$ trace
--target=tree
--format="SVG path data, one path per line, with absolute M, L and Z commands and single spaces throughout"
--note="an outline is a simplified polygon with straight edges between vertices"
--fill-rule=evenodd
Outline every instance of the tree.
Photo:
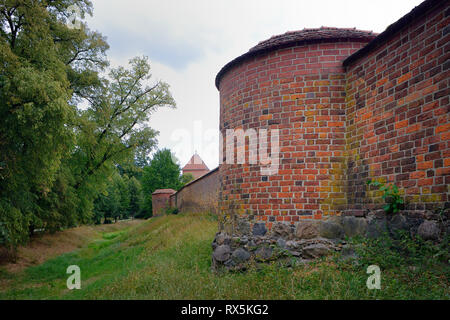
M 136 155 L 150 153 L 157 143 L 156 138 L 158 132 L 147 126 L 150 115 L 160 107 L 175 107 L 175 102 L 170 93 L 168 84 L 160 81 L 148 86 L 151 77 L 148 59 L 144 57 L 130 60 L 131 69 L 120 67 L 111 71 L 108 79 L 103 81 L 102 90 L 93 95 L 84 97 L 90 102 L 90 107 L 83 111 L 79 112 L 80 120 L 77 130 L 77 148 L 72 155 L 68 165 L 72 170 L 75 182 L 73 187 L 76 197 L 78 212 L 79 217 L 91 212 L 91 203 L 105 186 L 103 182 L 113 173 L 117 166 L 123 168 L 130 164 L 130 159 L 136 159 Z
M 170 94 L 168 84 L 160 81 L 150 87 L 144 84 L 151 79 L 150 68 L 147 57 L 130 59 L 131 70 L 127 70 L 122 67 L 114 69 L 110 72 L 111 81 L 105 81 L 103 91 L 99 95 L 86 96 L 92 107 L 81 113 L 83 121 L 80 132 L 80 149 L 79 156 L 83 165 L 76 186 L 78 188 L 89 181 L 89 178 L 105 165 L 121 161 L 135 154 L 148 153 L 156 144 L 156 137 L 158 133 L 145 125 L 152 113 L 162 106 L 175 107 L 175 102 Z
M 191 182 L 195 179 L 193 175 L 190 173 L 186 173 L 181 176 L 181 183 L 183 186 Z
M 142 180 L 142 187 L 144 195 L 144 208 L 149 216 L 152 211 L 152 193 L 159 189 L 170 189 L 179 190 L 185 185 L 186 177 L 182 178 L 180 165 L 174 161 L 175 157 L 172 155 L 171 151 L 167 149 L 163 149 L 156 152 L 151 161 L 149 166 L 144 168 Z
M 119 67 L 110 71 L 107 77 L 100 76 L 108 65 L 105 53 L 109 46 L 100 34 L 89 30 L 84 23 L 79 29 L 68 28 L 67 24 L 70 14 L 70 6 L 77 5 L 83 14 L 92 14 L 92 3 L 87 0 L 59 0 L 45 1 L 23 0 L 1 0 L 0 5 L 0 244 L 12 247 L 27 240 L 35 228 L 43 228 L 53 231 L 83 223 L 88 223 L 101 217 L 101 209 L 115 217 L 128 213 L 132 197 L 122 197 L 122 191 L 128 195 L 128 183 L 123 178 L 117 179 L 117 166 L 125 167 L 131 163 L 145 163 L 147 154 L 156 146 L 157 132 L 147 126 L 150 115 L 160 107 L 175 107 L 175 103 L 170 93 L 168 84 L 161 81 L 151 83 L 150 65 L 146 57 L 138 57 L 130 60 L 130 68 Z M 76 107 L 81 101 L 85 102 L 85 109 Z M 111 191 L 111 177 L 115 188 Z M 102 205 L 100 201 L 111 201 Z
M 105 219 L 107 220 L 112 219 L 116 220 L 121 219 L 126 219 L 137 216 L 141 212 L 142 198 L 142 188 L 140 182 L 134 177 L 130 179 L 127 175 L 121 175 L 117 170 L 108 180 L 109 184 L 105 192 L 101 193 L 94 202 L 94 220 L 96 224 L 100 224 Z
M 140 182 L 134 177 L 133 177 L 129 179 L 128 184 L 130 200 L 128 215 L 128 217 L 135 217 L 140 213 L 142 209 L 141 208 L 143 202 L 142 191 L 142 187 Z
M 67 217 L 65 211 L 48 209 L 44 206 L 56 200 L 50 193 L 58 179 L 58 175 L 65 177 L 66 172 L 60 172 L 60 164 L 75 145 L 75 138 L 73 124 L 76 120 L 77 110 L 73 102 L 77 92 L 92 92 L 99 83 L 98 73 L 107 65 L 105 54 L 108 46 L 100 34 L 89 31 L 84 24 L 80 29 L 67 28 L 68 6 L 77 5 L 83 14 L 92 14 L 92 4 L 86 0 L 64 0 L 44 1 L 22 0 L 3 0 L 0 5 L 0 164 L 0 222 L 7 234 L 1 241 L 12 247 L 26 240 L 35 227 L 48 226 L 52 229 L 63 221 L 75 220 L 75 217 Z M 64 188 L 66 181 L 54 187 Z

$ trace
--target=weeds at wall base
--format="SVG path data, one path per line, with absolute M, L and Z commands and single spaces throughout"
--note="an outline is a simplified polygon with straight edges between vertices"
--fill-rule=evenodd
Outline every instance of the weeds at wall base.
M 426 270 L 437 265 L 447 270 L 447 280 L 450 280 L 450 258 L 449 235 L 445 235 L 442 243 L 435 243 L 429 240 L 425 241 L 419 236 L 412 237 L 408 232 L 402 231 L 398 231 L 395 238 L 391 237 L 386 233 L 377 238 L 368 238 L 356 237 L 348 240 L 350 244 L 355 250 L 356 255 L 359 264 L 364 266 L 377 265 L 381 268 L 387 270 L 402 270 L 400 269 L 415 270 L 422 269 Z

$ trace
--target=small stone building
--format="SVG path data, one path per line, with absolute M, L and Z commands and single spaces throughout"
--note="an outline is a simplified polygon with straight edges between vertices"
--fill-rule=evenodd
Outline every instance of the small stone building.
M 166 209 L 171 206 L 170 205 L 170 196 L 176 193 L 176 191 L 172 189 L 160 189 L 155 191 L 152 195 L 152 206 L 153 216 L 159 216 L 164 214 Z
M 194 179 L 197 179 L 210 172 L 209 168 L 207 166 L 198 154 L 196 152 L 182 170 L 184 175 L 185 174 L 189 173 L 193 175 Z

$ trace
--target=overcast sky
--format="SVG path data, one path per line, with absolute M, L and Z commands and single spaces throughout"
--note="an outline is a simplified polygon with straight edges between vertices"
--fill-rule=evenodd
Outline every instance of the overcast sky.
M 97 30 L 107 37 L 110 48 L 108 55 L 112 66 L 125 65 L 130 58 L 139 55 L 149 56 L 154 79 L 162 80 L 170 84 L 172 93 L 177 103 L 177 110 L 161 109 L 151 117 L 150 126 L 161 132 L 158 139 L 160 148 L 169 148 L 176 153 L 181 165 L 185 164 L 196 150 L 211 170 L 218 165 L 219 94 L 214 84 L 215 76 L 226 63 L 249 50 L 253 46 L 269 37 L 289 31 L 325 26 L 334 27 L 353 27 L 380 33 L 423 1 L 421 0 L 281 0 L 127 0 L 94 0 L 94 16 L 87 19 L 91 29 Z

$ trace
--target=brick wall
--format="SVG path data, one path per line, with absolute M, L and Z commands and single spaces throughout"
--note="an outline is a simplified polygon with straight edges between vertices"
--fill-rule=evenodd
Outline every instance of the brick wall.
M 166 209 L 170 207 L 170 197 L 177 191 L 169 189 L 165 189 L 163 190 L 156 190 L 152 195 L 152 209 L 153 215 L 154 217 L 159 216 L 165 214 L 166 210 Z
M 349 157 L 347 171 L 348 187 L 347 194 L 350 213 L 355 215 L 362 214 L 367 207 L 371 207 L 382 201 L 375 191 L 369 192 L 365 183 L 369 178 L 376 178 L 397 184 L 407 202 L 407 209 L 434 209 L 449 201 L 450 171 L 450 112 L 449 105 L 450 11 L 448 3 L 435 8 L 411 24 L 406 25 L 389 40 L 369 54 L 350 63 L 347 67 L 347 84 L 346 139 Z
M 279 129 L 281 158 L 279 174 L 271 176 L 260 176 L 260 165 L 222 164 L 220 170 L 222 184 L 220 209 L 231 219 L 235 214 L 248 216 L 251 220 L 267 222 L 269 229 L 274 221 L 297 222 L 301 219 L 321 219 L 323 215 L 333 214 L 342 209 L 345 202 L 344 182 L 345 170 L 345 98 L 344 94 L 346 79 L 342 63 L 344 59 L 367 43 L 346 41 L 331 43 L 324 42 L 292 47 L 256 57 L 234 68 L 224 75 L 220 83 L 221 103 L 221 133 L 226 136 L 226 129 Z M 248 160 L 248 149 L 245 158 Z
M 172 206 L 178 208 L 182 212 L 209 212 L 217 214 L 218 204 L 218 196 L 220 183 L 219 182 L 219 172 L 217 168 L 202 177 L 192 182 L 175 194 L 171 196 L 170 202 Z
M 243 217 L 253 222 L 264 222 L 269 229 L 275 221 L 296 224 L 303 219 L 321 219 L 331 215 L 343 214 L 362 215 L 365 209 L 376 207 L 380 195 L 368 189 L 366 183 L 369 178 L 379 178 L 399 185 L 410 209 L 437 208 L 449 201 L 449 172 L 450 168 L 449 133 L 449 15 L 448 2 L 428 0 L 419 10 L 421 16 L 398 21 L 395 32 L 384 32 L 380 38 L 368 45 L 373 38 L 359 39 L 341 37 L 269 47 L 256 54 L 247 54 L 233 61 L 220 72 L 216 81 L 220 92 L 220 131 L 225 138 L 227 129 L 280 129 L 280 171 L 274 176 L 260 176 L 260 165 L 249 164 L 249 150 L 246 146 L 246 165 L 225 163 L 226 145 L 223 146 L 224 161 L 219 170 L 221 185 L 219 199 L 222 228 L 231 233 L 236 226 L 236 217 Z M 424 13 L 427 7 L 433 8 Z

